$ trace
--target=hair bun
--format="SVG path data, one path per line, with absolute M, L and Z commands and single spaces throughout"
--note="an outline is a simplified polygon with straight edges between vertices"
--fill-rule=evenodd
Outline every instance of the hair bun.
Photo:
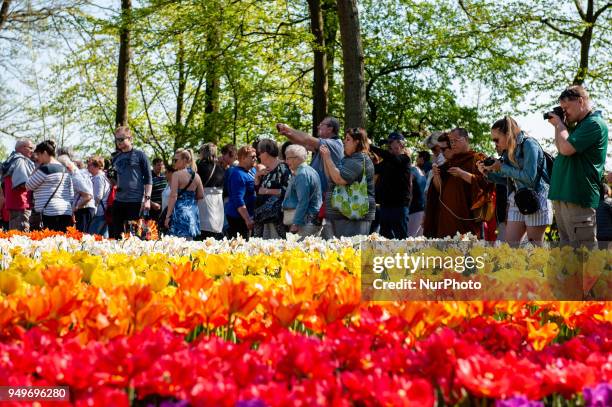
M 46 140 L 46 142 L 52 149 L 56 149 L 56 144 L 54 140 Z

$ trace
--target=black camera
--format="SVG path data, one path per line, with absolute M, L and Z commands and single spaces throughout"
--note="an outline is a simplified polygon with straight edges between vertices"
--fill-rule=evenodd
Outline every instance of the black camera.
M 492 157 L 488 157 L 483 160 L 483 164 L 488 167 L 493 165 L 495 163 L 496 159 L 497 158 Z
M 547 112 L 543 114 L 543 115 L 544 120 L 548 120 L 551 116 L 551 113 L 553 113 L 558 116 L 561 120 L 562 121 L 564 121 L 565 118 L 564 117 L 565 115 L 563 110 L 561 106 L 556 106 L 558 107 L 553 108 L 552 112 Z

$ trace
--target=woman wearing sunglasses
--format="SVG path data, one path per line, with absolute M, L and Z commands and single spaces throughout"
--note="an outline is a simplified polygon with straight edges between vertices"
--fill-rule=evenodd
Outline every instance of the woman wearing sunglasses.
M 361 128 L 353 128 L 347 130 L 344 137 L 344 156 L 341 161 L 339 168 L 335 165 L 331 157 L 330 151 L 325 145 L 321 145 L 319 150 L 324 162 L 325 173 L 328 179 L 328 192 L 326 196 L 326 219 L 331 221 L 334 236 L 339 237 L 345 236 L 368 235 L 371 223 L 374 219 L 375 211 L 374 166 L 368 154 L 368 138 L 365 130 Z M 361 197 L 368 201 L 368 210 L 361 218 L 353 219 L 348 217 L 332 203 L 335 189 L 341 186 L 346 186 L 362 182 L 364 175 L 366 178 L 367 188 L 366 196 Z
M 520 242 L 526 234 L 529 241 L 542 242 L 546 228 L 552 223 L 553 211 L 551 202 L 547 199 L 549 187 L 550 174 L 548 174 L 544 152 L 538 142 L 533 137 L 528 137 L 520 128 L 514 119 L 508 115 L 492 124 L 491 135 L 496 147 L 497 151 L 502 153 L 502 157 L 488 166 L 482 162 L 478 163 L 479 171 L 493 182 L 508 185 L 508 213 L 506 230 L 504 240 L 508 242 Z M 531 214 L 525 214 L 525 208 L 521 208 L 521 200 L 517 200 L 517 193 L 522 194 L 528 190 L 535 192 L 534 197 L 539 209 Z
M 174 171 L 170 184 L 171 189 L 169 197 L 165 222 L 165 227 L 169 229 L 169 234 L 174 236 L 183 237 L 191 240 L 200 235 L 200 227 L 199 210 L 197 205 L 197 201 L 203 199 L 203 189 L 202 182 L 198 174 L 191 150 L 181 148 L 176 151 L 173 160 Z

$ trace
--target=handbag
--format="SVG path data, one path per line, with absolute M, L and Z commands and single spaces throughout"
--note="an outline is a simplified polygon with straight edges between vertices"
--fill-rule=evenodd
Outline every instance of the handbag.
M 524 215 L 530 215 L 535 213 L 540 210 L 540 205 L 539 198 L 537 194 L 533 189 L 527 188 L 521 188 L 515 192 L 514 200 L 517 207 L 520 213 Z
M 357 220 L 365 218 L 369 211 L 369 205 L 368 188 L 366 176 L 366 164 L 364 156 L 362 177 L 360 181 L 347 185 L 335 185 L 332 193 L 331 202 L 331 206 L 339 211 L 343 215 L 349 219 L 353 220 Z
M 280 221 L 280 215 L 282 211 L 282 202 L 279 196 L 274 196 L 270 195 L 264 202 L 263 204 L 255 208 L 254 213 L 254 218 L 255 222 L 264 224 L 273 222 L 274 223 Z
M 525 187 L 518 189 L 513 179 L 516 192 L 515 191 L 514 200 L 516 205 L 520 213 L 524 215 L 530 215 L 535 213 L 541 209 L 539 197 L 537 193 L 534 189 Z M 538 163 L 538 171 L 534 182 L 534 186 L 537 186 L 542 175 L 544 165 L 546 165 L 546 155 L 544 155 L 544 162 Z M 521 143 L 521 152 L 524 143 Z
M 283 224 L 287 226 L 291 226 L 293 224 L 295 216 L 296 210 L 297 209 L 284 209 L 283 212 Z

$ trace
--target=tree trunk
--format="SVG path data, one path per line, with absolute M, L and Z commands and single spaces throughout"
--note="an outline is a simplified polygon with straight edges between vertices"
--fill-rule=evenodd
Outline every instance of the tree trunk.
M 356 0 L 338 0 L 338 13 L 343 54 L 344 70 L 344 92 L 345 128 L 356 127 L 365 127 L 365 113 L 366 107 L 364 69 L 364 56 L 362 46 L 358 12 Z
M 11 0 L 3 0 L 0 10 L 0 29 L 3 29 L 2 28 L 8 19 L 8 13 Z
M 314 70 L 313 93 L 313 126 L 312 131 L 314 137 L 318 134 L 317 128 L 319 123 L 327 116 L 328 104 L 328 96 L 327 57 L 325 39 L 323 13 L 321 7 L 321 0 L 308 0 L 311 24 L 311 31 L 314 36 Z
M 339 110 L 338 102 L 334 98 L 335 81 L 334 74 L 335 73 L 334 66 L 336 47 L 336 42 L 338 27 L 338 20 L 336 0 L 322 0 L 322 4 L 324 23 L 324 30 L 326 50 L 327 60 L 327 72 L 328 90 L 327 97 L 328 105 L 327 109 L 329 114 L 333 114 Z
M 184 98 L 187 80 L 185 70 L 185 63 L 184 54 L 185 54 L 183 37 L 179 35 L 178 42 L 177 60 L 178 74 L 178 82 L 176 106 L 175 131 L 175 142 L 174 148 L 175 150 L 184 146 L 184 128 L 182 119 L 184 104 Z
M 130 36 L 131 14 L 131 0 L 121 0 L 121 16 L 120 39 L 120 44 L 118 68 L 117 81 L 117 98 L 116 117 L 115 122 L 116 126 L 124 126 L 128 124 L 128 83 L 130 56 Z
M 585 30 L 580 41 L 581 46 L 580 55 L 580 64 L 577 72 L 573 82 L 574 85 L 583 85 L 585 79 L 588 73 L 589 59 L 589 54 L 593 31 L 593 26 L 588 26 Z
M 210 141 L 217 142 L 220 138 L 218 127 L 218 119 L 217 114 L 219 110 L 220 84 L 220 77 L 218 63 L 218 50 L 221 39 L 219 31 L 217 27 L 212 27 L 207 36 L 207 51 L 209 55 L 206 65 L 206 76 L 204 98 L 205 103 L 204 110 L 204 133 L 205 131 L 204 141 Z
M 586 26 L 580 39 L 580 43 L 581 47 L 580 52 L 580 61 L 578 70 L 573 81 L 573 85 L 583 85 L 585 79 L 588 73 L 589 58 L 589 54 L 592 37 L 596 19 L 593 0 L 588 0 L 586 15 L 584 13 L 580 14 L 585 17 L 583 20 Z

